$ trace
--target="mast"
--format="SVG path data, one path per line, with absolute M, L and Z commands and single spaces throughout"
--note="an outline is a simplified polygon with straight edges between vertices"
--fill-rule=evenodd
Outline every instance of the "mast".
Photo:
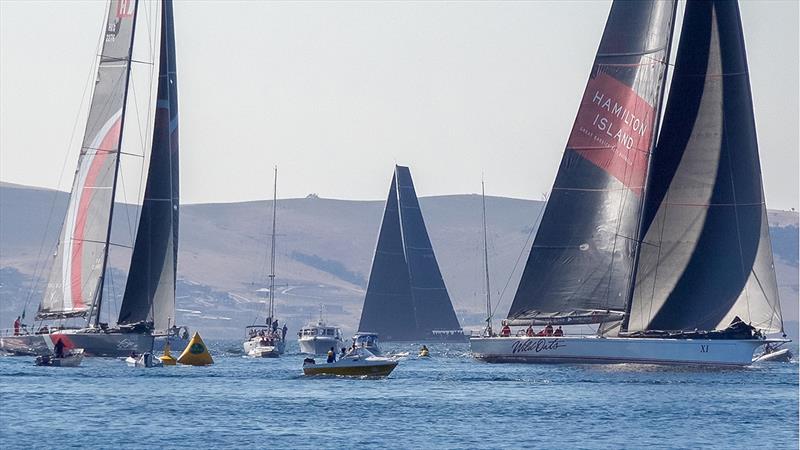
M 171 0 L 164 0 L 161 4 L 161 42 L 156 100 L 151 148 L 144 193 L 138 221 L 136 237 L 131 256 L 128 275 L 117 324 L 122 325 L 144 324 L 158 334 L 174 326 L 175 310 L 175 295 L 178 255 L 180 198 L 179 191 L 179 131 L 173 6 Z
M 274 168 L 273 204 L 272 224 L 271 241 L 271 254 L 269 280 L 269 307 L 270 327 L 274 319 L 274 296 L 275 278 L 276 232 L 276 218 L 277 184 L 277 165 Z
M 492 307 L 490 289 L 490 284 L 488 260 L 488 248 L 487 229 L 486 214 L 485 191 L 485 185 L 483 177 L 481 181 L 482 191 L 482 208 L 483 230 L 484 270 L 485 279 L 486 309 L 487 314 L 486 317 L 486 336 L 492 336 Z
M 628 326 L 633 301 L 641 249 L 644 238 L 642 231 L 645 218 L 644 214 L 640 213 L 636 231 L 637 238 L 635 244 L 633 263 L 625 309 L 625 315 L 620 326 L 621 331 L 626 331 Z M 666 82 L 660 86 L 660 91 L 656 108 L 656 119 L 653 128 L 653 141 L 651 144 L 651 149 L 655 149 L 655 143 L 659 136 L 662 116 L 664 111 L 664 97 L 666 89 Z M 648 169 L 645 175 L 644 184 L 644 190 L 640 200 L 639 211 L 643 210 L 648 191 L 647 187 L 650 179 L 650 175 L 653 163 L 653 158 L 651 157 L 648 163 Z M 669 33 L 668 42 L 666 47 L 664 77 L 666 81 L 670 68 L 669 64 L 674 33 Z M 672 11 L 672 15 L 671 24 L 674 31 L 677 9 L 677 5 Z
M 125 86 L 124 90 L 120 121 L 120 129 L 116 152 L 116 159 L 111 194 L 111 202 L 109 210 L 109 217 L 102 262 L 101 275 L 99 281 L 99 285 L 95 304 L 92 308 L 95 314 L 94 327 L 98 327 L 100 319 L 103 296 L 110 245 L 115 199 L 118 180 L 120 161 L 121 149 L 127 106 L 127 102 L 130 79 L 132 55 L 135 37 L 136 22 L 138 9 L 138 0 L 135 0 L 132 22 L 132 27 L 130 44 L 126 62 Z M 88 316 L 87 322 L 91 321 L 91 316 Z

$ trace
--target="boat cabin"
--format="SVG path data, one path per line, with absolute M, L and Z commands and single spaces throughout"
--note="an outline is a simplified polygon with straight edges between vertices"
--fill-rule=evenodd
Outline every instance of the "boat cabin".
M 327 337 L 338 340 L 342 338 L 340 329 L 336 327 L 320 326 L 308 326 L 301 329 L 298 333 L 298 337 L 300 338 Z

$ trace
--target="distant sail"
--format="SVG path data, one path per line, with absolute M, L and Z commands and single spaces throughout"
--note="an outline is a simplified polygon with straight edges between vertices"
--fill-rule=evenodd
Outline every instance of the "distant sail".
M 99 66 L 79 159 L 72 187 L 70 200 L 42 302 L 37 315 L 38 319 L 85 316 L 91 309 L 98 296 L 107 248 L 107 236 L 113 199 L 113 188 L 117 172 L 117 164 L 126 91 L 129 79 L 129 58 L 133 43 L 133 32 L 138 2 L 131 0 L 110 0 Z
M 438 266 L 422 215 L 408 167 L 397 166 L 390 187 L 358 331 L 379 333 L 383 340 L 408 340 L 434 338 L 434 331 L 460 331 L 460 327 Z
M 687 3 L 676 64 L 662 130 L 653 159 L 643 220 L 643 242 L 627 330 L 712 330 L 726 328 L 736 316 L 764 331 L 777 331 L 783 328 L 765 205 L 748 70 L 738 4 L 730 1 L 695 1 Z
M 520 321 L 540 320 L 555 323 L 599 322 L 622 317 L 627 305 L 635 256 L 644 184 L 658 120 L 676 8 L 675 1 L 615 1 L 612 6 L 591 73 L 546 207 L 508 317 Z
M 151 323 L 155 330 L 162 331 L 175 324 L 175 289 L 177 266 L 179 219 L 179 174 L 178 113 L 173 8 L 172 0 L 164 0 L 162 6 L 161 41 L 158 90 L 152 148 L 142 209 L 123 300 L 118 320 L 118 324 Z

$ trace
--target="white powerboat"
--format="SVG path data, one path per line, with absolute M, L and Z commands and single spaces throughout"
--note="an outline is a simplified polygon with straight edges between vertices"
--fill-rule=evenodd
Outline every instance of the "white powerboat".
M 318 322 L 309 324 L 301 329 L 298 333 L 298 341 L 301 353 L 313 355 L 325 355 L 332 347 L 336 353 L 344 346 L 341 329 L 337 327 L 329 326 L 321 319 Z
M 64 356 L 60 357 L 53 355 L 43 355 L 36 357 L 35 364 L 38 366 L 71 367 L 78 367 L 82 361 L 84 356 L 84 349 L 71 349 Z
M 357 348 L 340 359 L 330 363 L 321 363 L 317 364 L 313 358 L 306 358 L 303 365 L 303 371 L 305 376 L 321 375 L 383 377 L 388 376 L 395 368 L 399 364 L 396 360 L 375 355 L 365 348 Z

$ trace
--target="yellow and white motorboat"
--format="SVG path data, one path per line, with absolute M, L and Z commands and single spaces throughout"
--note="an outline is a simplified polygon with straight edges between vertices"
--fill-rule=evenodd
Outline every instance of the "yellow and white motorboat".
M 303 369 L 304 375 L 308 376 L 321 375 L 383 377 L 388 376 L 395 368 L 399 364 L 396 360 L 389 358 L 378 356 L 363 348 L 358 348 L 345 356 L 334 362 L 317 364 L 313 358 L 306 358 L 303 365 Z

